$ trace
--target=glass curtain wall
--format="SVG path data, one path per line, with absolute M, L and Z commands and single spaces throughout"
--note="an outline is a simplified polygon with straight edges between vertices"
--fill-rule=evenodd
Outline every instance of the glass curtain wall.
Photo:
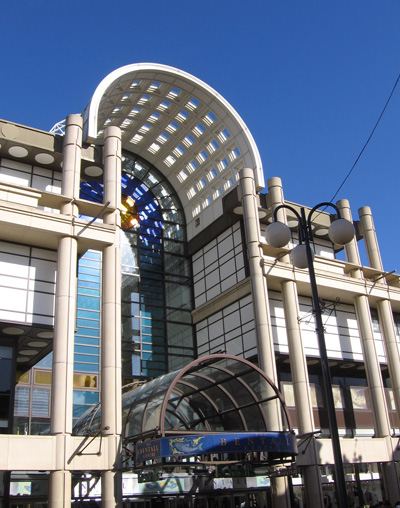
M 187 364 L 194 356 L 193 328 L 191 323 L 192 291 L 190 263 L 186 255 L 186 240 L 184 215 L 178 198 L 168 181 L 150 164 L 128 153 L 124 153 L 122 159 L 122 176 L 121 180 L 122 200 L 121 229 L 122 295 L 122 342 L 123 384 L 129 383 L 139 378 L 153 378 Z M 103 202 L 103 186 L 102 181 L 85 181 L 81 187 L 81 198 L 99 202 Z
M 6 340 L 3 341 L 0 337 L 0 433 L 8 433 L 10 429 L 10 422 L 12 422 L 12 407 L 13 381 L 12 377 L 13 373 L 13 346 Z

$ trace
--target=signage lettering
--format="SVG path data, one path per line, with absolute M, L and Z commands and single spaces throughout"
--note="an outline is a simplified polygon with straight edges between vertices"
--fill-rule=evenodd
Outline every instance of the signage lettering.
M 297 454 L 297 450 L 296 439 L 294 435 L 287 432 L 275 432 L 247 433 L 243 432 L 241 433 L 223 433 L 217 434 L 185 435 L 160 438 L 147 442 L 138 443 L 136 447 L 136 461 L 141 462 L 157 458 L 178 456 L 183 457 L 213 453 L 262 452 L 272 452 L 276 455 L 288 456 Z

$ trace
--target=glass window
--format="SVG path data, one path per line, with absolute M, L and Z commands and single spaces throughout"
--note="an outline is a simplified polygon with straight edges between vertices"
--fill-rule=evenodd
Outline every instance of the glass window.
M 371 308 L 371 314 L 373 329 L 374 332 L 379 333 L 380 333 L 380 325 L 379 321 L 378 314 L 377 310 Z
M 168 344 L 171 346 L 192 347 L 194 346 L 193 341 L 193 329 L 191 325 L 178 324 L 174 323 L 170 323 L 168 326 Z
M 87 364 L 76 362 L 74 364 L 75 370 L 81 371 L 84 372 L 90 372 L 97 373 L 99 370 L 98 364 Z
M 99 321 L 95 320 L 93 320 L 78 318 L 77 321 L 77 326 L 79 327 L 88 328 L 92 328 L 99 329 Z
M 164 251 L 176 254 L 180 254 L 183 255 L 184 253 L 184 244 L 180 242 L 175 241 L 171 241 L 166 239 L 164 241 Z
M 389 408 L 389 410 L 393 410 L 394 411 L 396 410 L 396 406 L 393 389 L 386 389 L 387 396 Z
M 292 383 L 282 383 L 283 394 L 284 396 L 285 402 L 288 407 L 295 407 L 294 391 Z
M 10 347 L 1 346 L 0 349 L 0 394 L 3 394 L 9 396 L 10 392 L 12 379 L 11 380 L 12 366 L 12 357 L 13 349 Z
M 78 309 L 77 312 L 77 316 L 81 317 L 82 318 L 86 318 L 99 320 L 99 316 L 100 317 L 98 312 L 93 312 L 89 310 Z
M 185 217 L 181 209 L 181 205 L 175 191 L 158 171 L 148 163 L 125 151 L 122 157 L 122 171 L 121 180 L 122 196 L 125 208 L 136 219 L 134 224 L 127 223 L 127 228 L 121 233 L 122 297 L 122 320 L 123 366 L 124 374 L 137 376 L 146 374 L 142 369 L 144 364 L 150 373 L 152 361 L 157 371 L 160 361 L 156 361 L 154 355 L 142 362 L 137 354 L 132 355 L 133 351 L 143 352 L 142 342 L 153 345 L 166 344 L 169 338 L 168 332 L 172 333 L 172 341 L 193 348 L 193 338 L 191 317 L 192 297 L 190 286 L 191 269 L 190 264 L 183 256 L 185 252 Z M 81 184 L 81 197 L 101 204 L 103 197 L 103 183 L 94 181 L 88 181 Z M 78 286 L 95 290 L 96 274 L 92 266 L 82 259 Z M 81 320 L 95 318 L 88 313 L 90 309 L 98 309 L 99 302 L 91 303 L 89 296 L 80 295 L 77 317 Z M 83 353 L 90 353 L 86 349 L 76 348 L 75 353 L 80 354 L 74 358 L 85 372 L 93 372 L 85 363 L 89 364 L 92 360 L 83 357 Z M 95 332 L 90 332 L 91 327 L 97 331 L 96 327 L 83 322 L 78 322 L 80 335 L 95 336 Z M 166 298 L 169 306 L 167 320 L 177 324 L 166 329 Z M 168 360 L 165 356 L 162 367 L 163 371 L 157 373 L 165 373 Z M 81 344 L 91 344 L 80 337 L 76 339 Z M 169 280 L 166 287 L 164 272 L 168 275 Z M 189 312 L 182 312 L 182 308 Z
M 81 416 L 88 410 L 90 406 L 86 405 L 80 405 L 74 404 L 73 409 L 73 417 L 74 419 L 78 419 Z
M 14 420 L 13 433 L 19 435 L 28 435 L 29 433 L 29 417 L 27 416 L 14 416 Z
M 99 310 L 100 308 L 100 299 L 95 297 L 91 297 L 80 295 L 78 295 L 78 306 L 80 309 Z
M 31 421 L 31 429 L 30 434 L 35 435 L 46 435 L 50 434 L 50 419 L 48 418 L 32 418 Z
M 165 266 L 165 271 L 187 277 L 189 275 L 190 271 L 189 265 L 187 261 L 183 258 L 173 255 L 168 255 L 166 254 L 164 258 Z
M 166 288 L 167 306 L 171 307 L 186 308 L 191 308 L 191 291 L 189 286 L 178 285 L 171 283 L 167 283 Z
M 18 415 L 29 415 L 30 393 L 30 388 L 16 387 L 15 392 L 15 407 L 14 412 Z
M 32 416 L 49 416 L 49 408 L 50 394 L 50 390 L 34 388 L 32 394 Z
M 140 356 L 136 355 L 132 355 L 131 366 L 132 369 L 131 372 L 132 375 L 141 375 L 140 360 Z
M 98 355 L 99 350 L 98 347 L 94 347 L 81 345 L 75 345 L 75 352 L 77 353 L 94 355 Z
M 12 347 L 0 346 L 0 358 L 3 359 L 12 359 Z
M 52 372 L 50 371 L 35 371 L 34 383 L 36 384 L 51 385 L 52 379 Z
M 332 389 L 334 401 L 334 405 L 336 409 L 342 409 L 345 407 L 341 389 L 340 386 L 332 386 Z
M 363 410 L 369 409 L 368 405 L 367 392 L 368 389 L 365 387 L 356 387 L 352 386 L 351 388 L 350 386 L 350 391 L 353 407 L 354 409 Z
M 98 392 L 88 391 L 82 391 L 74 390 L 73 395 L 73 403 L 76 404 L 89 404 L 87 405 L 97 404 L 99 401 L 99 394 Z
M 310 388 L 312 407 L 315 408 L 320 408 L 324 407 L 321 388 L 319 385 L 313 384 L 310 383 Z
M 93 376 L 86 374 L 74 374 L 73 379 L 73 383 L 74 387 L 83 387 L 88 388 L 86 387 L 96 388 L 98 384 L 98 376 Z
M 94 328 L 86 328 L 78 327 L 77 332 L 78 335 L 82 335 L 89 336 L 98 337 L 99 335 L 99 330 Z
M 97 356 L 88 355 L 80 354 L 75 354 L 74 357 L 74 361 L 77 362 L 85 362 L 93 364 L 98 364 L 99 362 L 99 357 Z
M 30 371 L 24 372 L 22 373 L 17 371 L 16 376 L 16 382 L 19 383 L 29 383 L 30 379 Z
M 99 338 L 95 339 L 84 337 L 77 336 L 75 339 L 75 343 L 78 344 L 84 344 L 88 345 L 99 346 Z
M 47 368 L 51 368 L 52 366 L 52 359 L 53 353 L 51 352 L 44 358 L 36 364 L 36 367 Z

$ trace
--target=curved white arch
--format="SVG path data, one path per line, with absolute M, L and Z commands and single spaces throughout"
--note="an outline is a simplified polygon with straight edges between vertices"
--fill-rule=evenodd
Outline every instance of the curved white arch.
M 221 197 L 237 183 L 239 170 L 245 167 L 253 169 L 257 188 L 261 189 L 265 185 L 261 160 L 257 146 L 247 126 L 235 109 L 214 89 L 199 79 L 183 71 L 166 65 L 150 63 L 136 63 L 116 69 L 103 79 L 96 89 L 90 102 L 84 112 L 84 138 L 86 142 L 102 144 L 103 129 L 109 125 L 116 125 L 122 128 L 122 148 L 145 158 L 165 175 L 176 190 L 182 202 L 189 227 L 196 217 L 201 218 L 202 226 L 194 230 L 188 235 L 192 237 L 222 213 Z

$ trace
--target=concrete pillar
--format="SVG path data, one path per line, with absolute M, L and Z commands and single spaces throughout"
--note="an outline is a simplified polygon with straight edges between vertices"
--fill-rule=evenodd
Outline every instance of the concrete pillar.
M 83 120 L 80 115 L 75 114 L 67 116 L 63 147 L 63 161 L 62 184 L 62 194 L 72 199 L 61 206 L 61 213 L 67 215 L 78 216 L 78 208 L 71 200 L 79 198 L 80 186 L 80 173 L 81 161 L 82 139 L 82 128 Z
M 49 489 L 49 507 L 54 508 L 66 508 L 71 506 L 71 492 L 72 488 L 71 479 L 71 475 L 61 471 L 55 471 L 50 474 Z
M 312 441 L 309 445 L 316 453 L 314 444 L 315 438 L 311 437 L 311 433 L 315 430 L 310 392 L 309 387 L 307 364 L 303 346 L 301 331 L 298 320 L 299 310 L 297 287 L 293 280 L 287 280 L 281 283 L 281 287 L 285 316 L 286 331 L 288 340 L 289 354 L 299 434 L 309 434 Z M 312 506 L 316 508 L 323 508 L 323 500 L 321 478 L 316 455 L 314 455 L 315 463 L 302 467 L 307 506 Z M 281 178 L 273 177 L 268 180 L 269 197 L 272 210 L 284 203 L 284 199 Z M 278 220 L 287 224 L 285 209 L 280 209 L 278 213 Z M 290 262 L 289 255 L 280 260 Z
M 387 437 L 389 447 L 390 426 L 383 383 L 373 335 L 372 323 L 368 299 L 363 295 L 355 297 L 355 305 L 357 320 L 361 338 L 365 368 L 371 398 L 372 408 L 375 425 L 375 437 Z M 399 490 L 397 474 L 394 462 L 389 462 L 382 465 L 383 479 L 385 487 L 386 496 L 394 503 L 399 496 Z
M 363 235 L 370 267 L 380 270 L 383 270 L 383 267 L 378 244 L 370 207 L 363 207 L 359 209 L 359 214 L 361 225 L 362 233 Z
M 378 359 L 374 339 L 370 309 L 368 299 L 365 295 L 355 297 L 354 302 L 363 350 L 363 355 L 368 383 L 371 394 L 371 398 L 373 409 L 377 435 L 382 437 L 390 434 L 390 428 L 385 400 L 383 383 Z M 362 220 L 362 228 L 364 232 L 367 246 L 368 258 L 377 264 L 380 264 L 380 257 L 371 215 L 369 207 L 363 207 L 362 212 L 363 216 Z M 360 265 L 361 263 L 358 249 L 355 239 L 350 244 L 345 247 L 345 250 L 348 261 Z M 341 200 L 337 204 L 343 218 L 352 221 L 351 212 L 347 200 Z M 356 278 L 362 278 L 362 270 L 356 270 L 352 272 L 352 276 Z
M 355 307 L 360 335 L 362 343 L 364 360 L 369 390 L 370 390 L 371 400 L 375 423 L 375 428 L 377 437 L 382 437 L 390 435 L 390 429 L 387 411 L 384 391 L 379 362 L 377 355 L 373 333 L 372 323 L 368 299 L 363 295 L 355 297 Z
M 400 422 L 400 361 L 399 348 L 397 340 L 391 304 L 389 299 L 385 299 L 377 302 L 377 307 L 381 329 L 385 345 L 386 354 L 391 382 L 398 416 Z
M 299 308 L 296 284 L 292 281 L 285 281 L 281 284 L 284 307 L 286 328 L 287 334 L 291 369 L 298 425 L 298 431 L 300 435 L 309 434 L 311 442 L 308 446 L 312 448 L 313 464 L 302 467 L 307 506 L 312 506 L 315 508 L 324 508 L 321 479 L 316 452 L 315 439 L 311 434 L 315 429 L 314 424 L 312 405 L 309 388 L 308 373 L 306 359 L 304 352 L 301 332 L 298 320 L 299 312 Z
M 110 207 L 115 210 L 104 217 L 104 222 L 116 226 L 115 239 L 113 244 L 104 248 L 103 252 L 102 275 L 102 324 L 101 347 L 101 381 L 102 431 L 108 442 L 108 469 L 102 472 L 102 508 L 109 508 L 122 506 L 121 451 L 121 426 L 122 412 L 121 399 L 122 395 L 121 378 L 122 374 L 121 367 L 121 270 L 120 237 L 121 174 L 121 130 L 116 127 L 110 127 L 105 130 L 104 159 L 104 202 L 110 201 Z
M 73 382 L 74 336 L 75 332 L 76 312 L 77 242 L 72 236 L 61 238 L 58 247 L 57 272 L 55 296 L 55 303 L 53 355 L 51 421 L 51 433 L 56 436 L 56 471 L 50 472 L 50 481 L 49 504 L 53 507 L 71 506 L 71 473 L 66 469 L 67 463 L 67 441 L 72 431 Z M 78 115 L 71 115 L 67 118 L 64 151 L 62 186 L 62 194 L 68 197 L 70 201 L 62 206 L 61 213 L 74 215 L 77 211 L 71 201 L 79 194 L 80 151 L 82 140 L 82 118 Z
M 385 437 L 390 435 L 390 427 L 383 382 L 375 345 L 370 308 L 367 296 L 362 295 L 355 298 L 354 302 L 363 350 L 363 355 L 368 385 L 370 392 L 376 432 L 376 437 Z M 387 356 L 397 408 L 400 403 L 400 366 L 399 353 L 394 329 L 393 316 L 389 300 L 381 300 L 377 305 L 383 335 L 386 347 Z M 370 266 L 379 270 L 383 270 L 377 239 L 370 208 L 364 207 L 359 210 L 362 231 L 364 238 L 368 258 Z M 387 497 L 394 503 L 400 496 L 399 485 L 394 462 L 383 465 L 382 469 Z M 346 257 L 349 262 L 357 265 L 361 265 L 360 257 L 357 243 L 355 239 L 345 246 Z M 353 221 L 348 200 L 340 200 L 337 204 L 343 218 Z M 350 272 L 353 278 L 363 278 L 362 269 Z
M 377 301 L 377 307 L 381 329 L 385 345 L 387 361 L 398 414 L 400 419 L 400 360 L 399 351 L 393 317 L 393 312 L 389 298 Z M 369 260 L 371 267 L 383 271 L 383 269 L 377 237 L 373 222 L 371 211 L 369 207 L 364 207 L 360 209 L 360 217 Z
M 75 239 L 66 236 L 59 241 L 57 268 L 57 275 L 55 305 L 55 322 L 53 346 L 52 401 L 51 434 L 72 434 L 72 404 L 73 370 L 74 339 L 76 315 L 76 281 L 77 259 L 77 243 Z
M 361 266 L 361 261 L 357 242 L 356 238 L 352 238 L 354 239 L 344 247 L 347 261 L 357 266 Z M 353 222 L 352 217 L 350 206 L 348 200 L 343 199 L 337 202 L 336 204 L 340 212 L 342 218 L 349 220 L 351 222 Z M 361 270 L 355 270 L 350 274 L 355 278 L 362 278 L 362 274 Z
M 263 258 L 261 248 L 261 241 L 258 208 L 258 201 L 255 186 L 254 175 L 253 170 L 247 168 L 240 171 L 240 186 L 244 217 L 243 217 L 249 263 L 252 293 L 255 326 L 256 332 L 259 366 L 276 384 L 277 382 L 277 377 L 274 348 L 270 320 L 269 302 L 266 281 L 263 272 Z
M 384 340 L 389 371 L 396 407 L 397 414 L 400 419 L 400 364 L 399 349 L 396 336 L 393 317 L 392 307 L 389 299 L 385 299 L 377 302 L 377 307 L 382 334 Z M 390 462 L 382 465 L 382 469 L 385 481 L 385 486 L 386 492 L 393 506 L 396 501 L 400 498 L 400 492 L 399 477 L 396 472 L 396 466 L 394 462 Z M 394 453 L 394 450 L 389 451 Z
M 258 199 L 255 186 L 253 169 L 246 168 L 240 171 L 240 190 L 244 215 L 243 217 L 249 263 L 254 316 L 259 364 L 260 368 L 268 375 L 273 382 L 277 385 L 277 376 L 274 347 L 270 319 L 269 302 L 266 281 L 263 271 L 263 259 L 261 247 L 260 225 L 258 211 Z M 271 485 L 274 507 L 284 508 L 290 506 L 289 491 L 286 478 L 272 478 Z M 281 428 L 280 407 L 276 404 L 268 409 L 267 416 L 272 428 Z
M 104 216 L 104 223 L 111 224 L 120 225 L 121 189 L 121 128 L 114 126 L 105 128 L 103 153 L 104 163 L 104 194 L 103 199 L 104 203 L 110 202 L 109 207 L 116 210 L 108 213 Z
M 385 345 L 389 371 L 398 414 L 400 415 L 400 361 L 399 352 L 394 325 L 392 308 L 389 299 L 384 299 L 377 302 L 377 307 L 381 329 Z M 369 264 L 373 268 L 383 271 L 383 266 L 378 243 L 376 232 L 373 221 L 371 210 L 369 207 L 361 207 L 359 211 L 362 232 L 365 243 Z M 392 503 L 393 504 L 400 496 L 400 491 L 399 480 L 395 470 L 395 463 L 387 463 L 382 465 L 386 492 Z

